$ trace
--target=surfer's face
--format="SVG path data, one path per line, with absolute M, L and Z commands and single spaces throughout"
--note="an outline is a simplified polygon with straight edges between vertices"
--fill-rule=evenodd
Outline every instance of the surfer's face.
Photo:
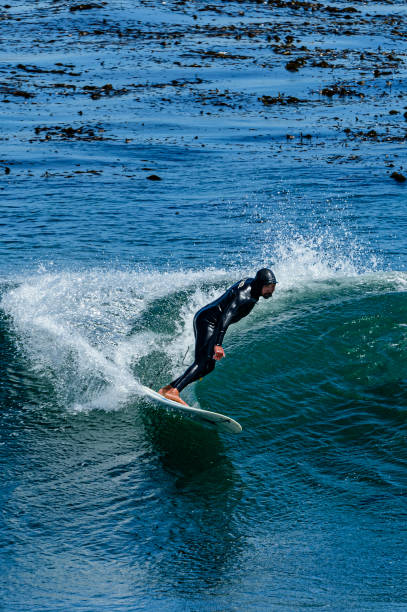
M 266 299 L 270 298 L 272 295 L 275 289 L 275 285 L 273 284 L 269 285 L 267 285 L 263 286 L 261 295 Z

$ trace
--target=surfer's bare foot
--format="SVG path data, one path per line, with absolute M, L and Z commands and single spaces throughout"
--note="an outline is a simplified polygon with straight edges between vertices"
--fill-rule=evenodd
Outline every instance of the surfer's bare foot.
M 170 384 L 168 385 L 167 385 L 158 390 L 158 393 L 165 397 L 166 393 L 171 389 L 173 389 L 173 388 Z
M 171 387 L 170 389 L 163 394 L 166 398 L 187 406 L 187 403 L 182 400 L 177 389 Z

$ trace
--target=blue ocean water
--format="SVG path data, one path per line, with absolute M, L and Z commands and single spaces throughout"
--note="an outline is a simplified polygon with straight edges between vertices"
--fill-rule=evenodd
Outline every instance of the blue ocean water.
M 255 610 L 407 610 L 406 575 L 407 240 L 405 163 L 406 121 L 406 4 L 398 2 L 219 1 L 112 1 L 88 3 L 43 0 L 34 4 L 20 1 L 2 7 L 1 75 L 0 376 L 0 607 L 6 611 Z M 193 351 L 193 314 L 229 286 L 266 265 L 273 267 L 279 282 L 273 299 L 259 304 L 249 317 L 229 329 L 224 342 L 226 357 L 207 378 L 185 390 L 184 398 L 202 408 L 218 410 L 241 422 L 243 433 L 230 437 L 159 410 L 142 397 L 140 383 L 157 389 L 184 369 Z

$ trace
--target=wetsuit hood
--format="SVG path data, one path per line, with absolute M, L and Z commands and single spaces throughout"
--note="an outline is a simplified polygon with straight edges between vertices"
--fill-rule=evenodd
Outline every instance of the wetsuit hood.
M 251 285 L 251 291 L 252 297 L 258 299 L 262 292 L 262 288 L 266 285 L 277 284 L 276 278 L 272 270 L 267 268 L 263 268 L 258 271 Z

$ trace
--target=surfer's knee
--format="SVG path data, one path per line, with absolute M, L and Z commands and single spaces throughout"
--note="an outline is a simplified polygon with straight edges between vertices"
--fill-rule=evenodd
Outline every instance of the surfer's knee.
M 215 360 L 211 359 L 206 362 L 204 367 L 203 370 L 203 376 L 205 376 L 207 375 L 213 371 L 215 367 Z

